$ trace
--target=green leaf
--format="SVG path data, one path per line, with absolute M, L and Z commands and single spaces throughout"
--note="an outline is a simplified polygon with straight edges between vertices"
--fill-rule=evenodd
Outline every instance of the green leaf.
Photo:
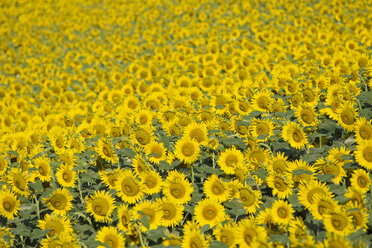
M 39 192 L 39 193 L 43 192 L 43 186 L 41 181 L 40 180 L 36 180 L 36 181 L 32 183 L 33 182 L 30 182 L 30 186 L 35 192 Z
M 150 225 L 148 216 L 143 212 L 142 211 L 138 211 L 138 213 L 142 215 L 141 220 L 140 218 L 139 222 L 142 223 L 145 228 L 149 229 Z
M 150 153 L 148 156 L 148 158 L 155 157 L 155 156 L 159 156 L 161 154 L 155 153 Z
M 147 238 L 155 242 L 157 242 L 159 238 L 161 238 L 165 237 L 165 233 L 164 233 L 166 229 L 166 227 L 162 226 L 158 227 L 157 229 L 151 230 L 148 232 Z
M 223 139 L 222 141 L 225 145 L 230 147 L 235 145 L 241 147 L 239 148 L 244 149 L 246 146 L 243 140 L 239 138 L 225 138 L 227 139 Z
M 284 234 L 272 234 L 271 233 L 269 241 L 270 240 L 272 242 L 280 242 L 282 244 L 289 244 L 290 242 L 288 236 Z
M 121 150 L 120 153 L 125 156 L 130 158 L 134 158 L 136 156 L 136 152 L 131 149 L 132 148 L 125 148 Z
M 258 169 L 257 171 L 252 173 L 253 174 L 257 175 L 261 180 L 266 181 L 267 174 L 268 174 L 266 170 L 262 168 L 258 168 Z
M 296 169 L 298 170 L 294 170 L 293 173 L 292 171 L 293 175 L 299 175 L 306 174 L 311 175 L 314 173 L 308 170 L 302 169 Z
M 233 200 L 229 201 L 228 201 L 224 203 L 225 207 L 229 208 L 228 211 L 230 213 L 234 215 L 235 216 L 239 216 L 244 215 L 246 211 L 245 211 L 243 203 L 239 200 L 235 198 Z
M 34 229 L 31 235 L 32 238 L 35 239 L 39 239 L 45 236 L 47 235 L 45 234 L 48 234 L 50 230 L 44 230 L 38 229 Z
M 372 91 L 362 91 L 359 96 L 360 100 L 362 103 L 366 103 L 370 105 L 372 105 Z
M 331 182 L 331 181 L 334 177 L 334 175 L 328 174 L 317 174 L 316 176 L 318 179 L 319 180 L 322 182 Z
M 214 168 L 205 164 L 201 164 L 203 165 L 199 167 L 196 167 L 196 170 L 201 173 L 208 173 L 212 174 L 221 175 L 223 173 L 220 169 L 216 168 Z
M 227 248 L 230 247 L 226 244 L 222 242 L 215 240 L 211 242 L 209 247 L 212 248 Z

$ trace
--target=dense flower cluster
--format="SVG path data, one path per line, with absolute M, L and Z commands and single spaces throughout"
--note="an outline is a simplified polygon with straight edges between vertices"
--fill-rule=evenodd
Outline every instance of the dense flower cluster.
M 111 1 L 81 0 L 58 1 L 48 0 L 3 0 L 0 5 L 0 246 L 81 247 L 120 247 L 179 246 L 183 248 L 230 247 L 364 247 L 371 245 L 371 226 L 372 110 L 372 4 L 366 0 L 302 1 L 188 0 Z

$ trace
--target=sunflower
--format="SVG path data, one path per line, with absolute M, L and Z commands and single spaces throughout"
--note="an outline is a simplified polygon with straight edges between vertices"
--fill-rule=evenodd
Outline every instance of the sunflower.
M 163 213 L 161 221 L 162 225 L 168 227 L 173 227 L 177 225 L 181 222 L 183 218 L 183 214 L 184 206 L 180 204 L 177 204 L 177 202 L 173 200 L 162 198 L 158 203 L 160 207 L 160 209 Z
M 357 146 L 357 150 L 354 153 L 356 161 L 363 167 L 369 170 L 372 170 L 372 140 L 369 140 Z
M 266 165 L 270 156 L 268 150 L 261 148 L 257 147 L 251 147 L 246 151 L 245 156 L 246 161 L 247 161 L 253 164 L 258 165 L 256 164 Z
M 48 236 L 42 239 L 40 243 L 41 248 L 60 247 L 66 247 L 77 248 L 79 247 L 78 242 L 75 237 L 72 234 L 65 232 L 60 233 L 60 234 L 52 236 Z
M 208 247 L 208 243 L 206 239 L 203 234 L 201 234 L 199 230 L 195 230 L 185 233 L 184 238 L 183 236 L 181 247 L 184 248 L 206 248 Z
M 353 187 L 358 190 L 362 193 L 365 193 L 369 191 L 371 183 L 370 174 L 365 171 L 366 170 L 360 169 L 358 169 L 353 171 L 350 181 L 351 185 L 351 187 Z
M 317 194 L 327 195 L 331 196 L 330 190 L 326 183 L 322 183 L 317 180 L 314 179 L 307 183 L 300 184 L 300 190 L 298 193 L 298 198 L 300 202 L 305 208 L 309 209 L 314 202 L 314 196 Z
M 346 248 L 351 248 L 353 247 L 349 240 L 344 236 L 343 235 L 339 235 L 335 233 L 331 232 L 327 232 L 326 235 L 326 239 L 324 239 L 324 247 L 331 248 L 335 248 L 339 247 Z M 361 247 L 363 246 L 358 246 Z
M 354 131 L 357 117 L 357 110 L 354 108 L 353 103 L 347 102 L 345 103 L 343 103 L 338 110 L 338 114 L 337 119 L 338 123 L 345 129 L 348 131 Z
M 213 233 L 216 238 L 216 240 L 226 244 L 230 247 L 235 247 L 236 243 L 237 245 L 236 234 L 236 224 L 233 222 L 225 222 L 224 224 L 220 223 L 219 223 L 213 231 Z
M 352 160 L 347 160 L 343 159 L 343 156 L 346 156 L 351 154 L 351 151 L 348 149 L 344 147 L 339 147 L 341 148 L 332 147 L 328 152 L 328 154 L 326 158 L 332 162 L 337 163 L 341 163 L 342 166 L 346 164 L 347 163 L 352 162 Z
M 45 230 L 49 229 L 49 233 L 48 234 L 49 236 L 53 236 L 58 235 L 62 233 L 69 233 L 73 231 L 70 221 L 67 217 L 63 216 L 59 216 L 46 214 L 43 219 L 44 220 L 39 220 L 39 227 L 41 230 Z
M 229 191 L 227 186 L 225 182 L 224 182 L 215 175 L 213 173 L 205 182 L 204 180 L 203 190 L 205 195 L 209 198 L 218 202 L 223 202 L 227 200 L 229 196 Z
M 150 142 L 154 141 L 153 131 L 151 127 L 147 126 L 141 126 L 131 132 L 131 140 L 141 147 L 143 147 L 150 143 Z
M 265 209 L 260 211 L 255 219 L 255 220 L 258 225 L 262 225 L 268 230 L 276 229 L 274 228 L 277 226 L 275 222 L 274 224 L 271 208 L 267 208 Z
M 372 125 L 371 120 L 368 120 L 364 117 L 360 117 L 362 118 L 358 118 L 355 124 L 355 137 L 358 144 L 360 144 L 364 142 L 372 139 Z M 0 167 L 1 169 L 1 164 Z
M 150 170 L 150 166 L 145 161 L 142 157 L 141 154 L 136 154 L 136 155 L 132 161 L 131 165 L 132 165 L 133 169 L 134 167 L 135 174 L 139 175 L 143 172 L 149 171 Z
M 261 203 L 261 193 L 259 190 L 255 190 L 251 189 L 252 188 L 245 184 L 239 190 L 239 198 L 240 200 L 243 204 L 247 214 L 250 213 L 254 214 Z
M 336 210 L 339 207 L 337 203 L 332 197 L 332 195 L 326 194 L 328 195 L 320 194 L 315 194 L 313 198 L 313 203 L 310 207 L 310 211 L 314 218 L 315 219 L 319 220 L 323 220 L 324 217 L 326 213 Z
M 117 207 L 118 219 L 119 220 L 117 225 L 118 229 L 122 231 L 127 232 L 131 229 L 129 228 L 131 224 L 130 222 L 132 217 L 132 213 L 130 209 L 129 211 L 128 205 L 124 204 L 121 205 Z
M 198 123 L 194 122 L 185 127 L 184 132 L 184 137 L 188 137 L 192 140 L 195 140 L 199 143 L 197 144 L 206 145 L 208 144 L 208 134 L 207 125 L 203 123 Z
M 244 157 L 243 153 L 239 150 L 235 149 L 235 147 L 229 149 L 225 149 L 221 154 L 217 162 L 223 172 L 230 175 L 234 175 L 235 173 L 235 168 L 240 165 L 242 166 L 243 165 L 245 160 Z
M 335 183 L 338 184 L 341 182 L 342 178 L 346 176 L 346 173 L 344 168 L 343 167 L 342 163 L 335 161 L 337 162 L 332 162 L 328 160 L 325 160 L 321 158 L 320 158 L 315 162 L 314 166 L 324 174 L 334 175 L 333 176 L 335 177 L 331 180 Z
M 66 164 L 62 165 L 59 165 L 61 166 L 57 169 L 56 176 L 58 183 L 63 187 L 74 187 L 77 178 L 76 171 L 73 170 L 73 167 Z
M 247 219 L 243 219 L 239 221 L 238 226 L 235 233 L 237 233 L 236 237 L 236 241 L 240 248 L 241 247 L 246 248 L 250 248 L 252 243 L 253 242 L 257 240 L 263 240 L 267 239 L 267 234 L 265 228 L 260 226 L 256 225 L 253 220 Z
M 163 238 L 162 245 L 165 246 L 176 246 L 180 247 L 182 243 L 182 239 L 179 235 L 175 234 L 165 234 L 168 236 L 164 237 Z
M 358 205 L 363 207 L 365 206 L 365 202 L 366 194 L 361 193 L 359 190 L 351 186 L 349 188 L 348 186 L 346 193 L 343 195 L 351 200 L 350 201 Z
M 280 152 L 277 153 L 277 154 L 270 159 L 269 158 L 267 170 L 270 173 L 274 173 L 279 174 L 277 175 L 283 174 L 288 171 L 288 158 L 284 153 Z
M 268 119 L 255 119 L 257 118 L 253 119 L 250 126 L 249 127 L 249 131 L 251 135 L 259 141 L 267 141 L 268 138 L 274 134 L 273 129 L 274 131 L 274 124 Z
M 305 183 L 309 182 L 315 178 L 314 173 L 315 175 L 315 167 L 306 163 L 306 161 L 305 161 L 301 159 L 290 162 L 288 167 L 289 173 L 284 173 L 287 177 L 291 178 L 295 185 L 296 186 L 301 183 Z M 300 174 L 298 173 L 293 173 L 297 170 L 306 170 L 307 172 L 308 173 L 304 172 Z
M 191 199 L 191 195 L 193 191 L 193 188 L 189 182 L 183 176 L 182 178 L 178 178 L 170 180 L 167 178 L 164 183 L 162 191 L 165 196 L 170 199 L 173 200 L 177 201 L 178 204 L 184 204 L 190 201 Z
M 33 172 L 33 177 L 37 177 L 38 178 L 43 182 L 47 182 L 51 181 L 51 173 L 52 173 L 49 159 L 46 157 L 39 157 L 34 160 L 34 165 L 36 169 L 38 169 L 39 170 Z
M 110 140 L 105 139 L 101 138 L 97 143 L 96 151 L 98 155 L 107 161 L 115 164 L 119 162 L 119 160 L 116 154 L 115 153 L 114 149 Z
M 348 202 L 342 206 L 343 211 L 352 217 L 352 221 L 355 226 L 356 229 L 362 229 L 364 232 L 368 228 L 367 223 L 368 225 L 369 218 L 369 214 L 367 209 L 360 206 L 356 203 L 350 201 Z
M 17 199 L 17 195 L 8 190 L 7 191 L 1 190 L 0 193 L 0 215 L 8 219 L 8 220 L 13 219 L 17 214 L 19 210 L 21 202 Z
M 308 236 L 307 229 L 306 231 L 306 226 L 304 223 L 304 222 L 301 217 L 296 217 L 289 222 L 288 233 L 289 231 L 289 240 L 294 244 L 302 244 L 307 241 L 306 240 Z
M 190 164 L 194 162 L 199 158 L 200 154 L 200 145 L 197 141 L 192 139 L 187 136 L 185 136 L 176 142 L 175 146 L 175 150 L 174 152 L 176 157 L 184 162 L 188 164 Z
M 144 213 L 147 216 L 149 224 L 149 230 L 153 230 L 162 224 L 161 223 L 162 213 L 159 205 L 158 202 L 153 202 L 148 200 L 144 200 L 142 201 L 137 203 L 132 209 L 134 216 L 135 219 L 140 220 L 143 216 Z M 147 231 L 146 227 L 142 225 L 142 227 L 141 225 L 142 231 Z
M 271 173 L 267 178 L 267 185 L 273 190 L 273 194 L 278 196 L 279 199 L 283 199 L 291 195 L 292 195 L 292 182 L 287 178 L 283 176 L 285 175 L 276 175 L 275 173 Z
M 12 191 L 13 191 L 17 194 L 27 197 L 30 193 L 28 186 L 28 184 L 30 181 L 30 179 L 28 173 L 25 171 L 20 170 L 22 169 L 16 168 L 12 168 L 8 174 L 7 177 L 7 179 L 10 185 L 12 185 Z
M 7 170 L 9 165 L 9 161 L 4 155 L 0 155 L 0 176 L 5 174 Z
M 272 94 L 271 92 L 267 90 L 263 90 L 255 93 L 253 98 L 251 108 L 254 110 L 264 112 L 268 112 L 271 108 L 272 98 Z
M 317 115 L 313 106 L 303 104 L 296 108 L 295 109 L 295 115 L 303 127 L 312 126 L 317 126 L 318 122 L 317 117 Z
M 151 111 L 144 109 L 142 109 L 133 114 L 133 121 L 142 125 L 143 126 L 150 126 L 152 123 L 152 119 L 153 117 Z
M 351 216 L 347 216 L 347 214 L 340 210 L 333 210 L 335 211 L 330 211 L 324 214 L 324 224 L 326 231 L 330 233 L 334 233 L 341 236 L 346 236 L 353 232 L 352 218 Z
M 116 227 L 110 226 L 109 227 L 105 226 L 104 226 L 97 232 L 96 236 L 96 240 L 102 243 L 111 248 L 116 248 L 125 247 L 125 243 L 124 236 L 118 231 Z
M 89 196 L 91 197 L 86 196 L 85 200 L 87 204 L 86 211 L 90 213 L 94 216 L 95 220 L 99 222 L 108 222 L 112 221 L 111 216 L 113 211 L 115 207 L 114 204 L 115 200 L 114 199 L 108 192 L 102 191 L 95 191 L 94 195 Z
M 196 220 L 201 224 L 199 225 L 203 226 L 208 224 L 211 228 L 218 224 L 219 223 L 227 219 L 227 215 L 225 214 L 225 210 L 224 206 L 211 199 L 205 199 L 203 200 L 198 202 L 196 206 L 195 207 L 194 213 Z
M 159 143 L 155 141 L 152 141 L 146 145 L 144 149 L 145 153 L 151 163 L 159 164 L 160 161 L 165 160 L 166 152 L 166 150 L 163 144 L 164 143 Z
M 174 118 L 173 120 L 172 120 L 168 122 L 164 122 L 163 124 L 163 128 L 167 133 L 169 135 L 174 136 L 178 136 L 182 135 L 182 130 L 180 126 Z
M 131 170 L 125 170 L 118 178 L 114 188 L 118 191 L 118 196 L 120 196 L 124 202 L 128 203 L 130 204 L 135 203 L 141 199 L 143 197 L 144 193 L 144 187 L 142 181 L 141 181 L 136 178 Z
M 153 170 L 150 170 L 146 172 L 142 172 L 139 176 L 145 187 L 144 188 L 144 193 L 150 195 L 161 192 L 160 191 L 163 183 L 162 178 L 157 172 Z
M 72 202 L 73 198 L 68 189 L 64 188 L 60 189 L 55 190 L 48 198 L 44 198 L 43 200 L 53 212 L 54 214 L 63 216 L 64 215 L 72 209 L 72 205 L 71 200 Z
M 301 149 L 302 148 L 307 144 L 308 144 L 307 136 L 306 135 L 300 126 L 296 122 L 292 122 L 290 121 L 285 124 L 282 129 L 282 136 L 285 141 L 289 142 L 289 144 L 293 147 L 297 149 Z
M 290 203 L 287 202 L 282 200 L 276 200 L 273 204 L 271 209 L 273 218 L 273 221 L 280 225 L 288 226 L 288 225 L 293 217 L 294 210 L 293 209 Z
M 110 190 L 115 188 L 116 183 L 118 179 L 118 178 L 124 170 L 120 168 L 117 168 L 111 171 L 100 171 L 98 172 L 101 178 L 101 180 Z

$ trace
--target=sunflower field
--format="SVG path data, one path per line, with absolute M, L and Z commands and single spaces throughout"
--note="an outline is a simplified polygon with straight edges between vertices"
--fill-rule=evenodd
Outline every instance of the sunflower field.
M 301 0 L 297 1 L 231 0 L 31 0 L 1 0 L 0 5 L 0 247 L 94 247 L 180 247 L 184 248 L 225 247 L 290 247 L 343 248 L 372 246 L 372 119 L 372 2 L 368 0 Z

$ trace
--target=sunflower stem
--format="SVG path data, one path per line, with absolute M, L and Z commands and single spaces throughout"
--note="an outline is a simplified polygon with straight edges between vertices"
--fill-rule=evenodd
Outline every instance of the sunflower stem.
M 194 170 L 192 165 L 191 170 L 192 180 L 192 184 L 194 184 Z
M 37 198 L 36 194 L 32 195 L 34 196 L 35 204 L 36 207 L 38 220 L 40 220 L 40 213 L 39 202 Z
M 81 183 L 80 178 L 78 178 L 77 182 L 78 186 L 79 196 L 82 204 L 83 202 L 84 204 L 84 200 L 82 196 Z M 79 177 L 79 175 L 77 176 Z
M 215 169 L 215 155 L 214 150 L 212 156 L 212 161 L 213 169 Z
M 140 240 L 142 248 L 143 247 L 145 247 L 145 244 L 143 239 L 141 230 L 139 226 L 137 226 L 136 229 L 139 235 Z

